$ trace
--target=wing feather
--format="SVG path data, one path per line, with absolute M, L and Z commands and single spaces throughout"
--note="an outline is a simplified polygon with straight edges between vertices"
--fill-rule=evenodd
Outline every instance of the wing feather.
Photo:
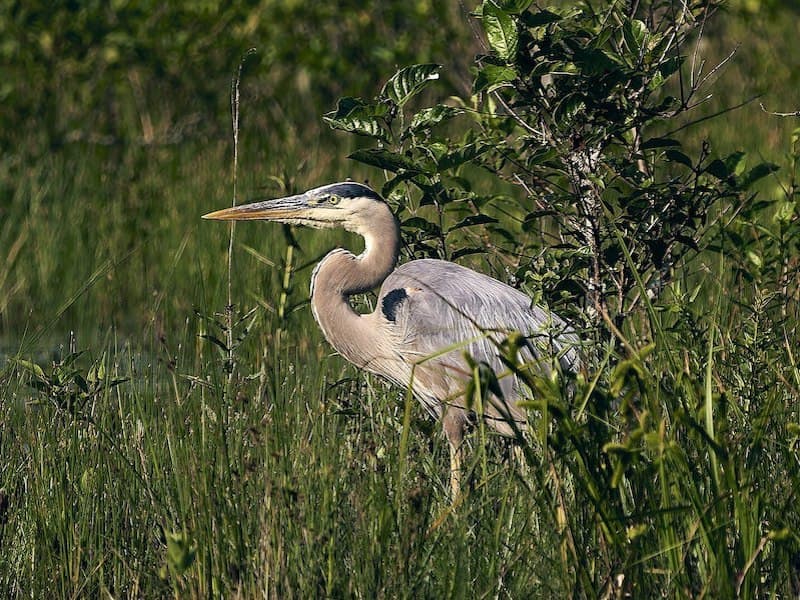
M 580 368 L 579 340 L 562 319 L 546 309 L 532 305 L 527 295 L 497 280 L 454 263 L 431 259 L 411 261 L 399 267 L 383 283 L 378 300 L 378 306 L 391 306 L 391 322 L 387 323 L 404 357 L 410 362 L 430 363 L 450 370 L 447 375 L 436 378 L 429 372 L 428 379 L 438 384 L 414 382 L 415 390 L 432 413 L 430 404 L 455 391 L 453 381 L 463 389 L 463 380 L 470 375 L 466 373 L 463 352 L 468 352 L 475 361 L 487 363 L 497 373 L 505 370 L 498 356 L 497 346 L 514 330 L 523 334 L 530 342 L 522 349 L 520 358 L 524 363 L 538 362 L 543 373 L 549 371 L 553 360 L 558 360 L 562 369 L 575 372 Z M 518 383 L 511 377 L 499 382 L 507 401 L 513 402 L 519 394 Z

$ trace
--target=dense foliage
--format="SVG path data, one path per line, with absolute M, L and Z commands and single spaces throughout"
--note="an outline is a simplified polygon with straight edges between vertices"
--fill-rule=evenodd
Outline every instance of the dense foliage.
M 166 144 L 227 131 L 228 89 L 235 66 L 250 47 L 258 50 L 251 61 L 261 74 L 246 89 L 254 122 L 246 126 L 262 131 L 278 128 L 296 133 L 298 122 L 316 115 L 318 107 L 345 91 L 370 88 L 372 81 L 398 64 L 463 52 L 465 20 L 457 9 L 438 2 L 391 3 L 367 8 L 360 2 L 312 3 L 265 0 L 244 3 L 123 1 L 78 3 L 6 2 L 0 13 L 0 144 L 29 151 L 69 142 Z M 24 131 L 14 126 L 24 122 Z
M 417 217 L 405 224 L 421 229 L 425 235 L 415 238 L 415 250 L 455 257 L 477 250 L 447 243 L 446 235 L 464 227 L 500 221 L 486 213 L 483 205 L 492 200 L 470 189 L 469 180 L 461 177 L 466 166 L 475 165 L 522 189 L 527 197 L 516 217 L 522 220 L 523 230 L 537 229 L 528 244 L 517 244 L 518 237 L 498 226 L 492 229 L 513 241 L 511 251 L 555 268 L 548 292 L 572 305 L 583 300 L 593 316 L 612 313 L 618 325 L 643 297 L 662 288 L 677 257 L 701 248 L 712 208 L 724 200 L 742 199 L 753 183 L 776 168 L 763 162 L 745 170 L 743 153 L 713 160 L 707 147 L 694 159 L 681 151 L 681 141 L 654 133 L 654 125 L 677 118 L 692 109 L 712 67 L 685 63 L 690 48 L 688 36 L 701 25 L 710 9 L 704 2 L 664 16 L 665 5 L 653 3 L 640 19 L 617 8 L 606 10 L 524 11 L 525 2 L 503 10 L 491 2 L 483 4 L 481 16 L 492 53 L 479 56 L 472 95 L 455 106 L 436 105 L 405 116 L 402 111 L 411 97 L 439 75 L 436 65 L 421 65 L 400 71 L 371 103 L 345 97 L 327 120 L 335 127 L 373 138 L 379 147 L 356 152 L 352 158 L 396 174 L 383 188 L 384 195 L 404 201 L 409 183 L 421 190 L 420 205 L 437 205 L 439 224 Z M 470 119 L 469 133 L 456 140 L 441 130 L 442 122 Z M 444 231 L 441 220 L 448 211 L 473 213 Z M 524 261 L 517 277 L 530 273 L 529 262 Z M 673 79 L 676 83 L 672 95 L 663 93 Z M 678 76 L 684 65 L 688 73 L 685 81 Z M 424 242 L 439 242 L 435 250 Z
M 419 65 L 398 71 L 373 101 L 344 98 L 327 118 L 331 126 L 372 139 L 375 146 L 355 152 L 351 158 L 391 173 L 382 193 L 397 202 L 407 229 L 415 230 L 409 243 L 412 253 L 454 258 L 488 250 L 460 237 L 465 227 L 484 230 L 470 239 L 506 240 L 505 256 L 517 257 L 511 279 L 585 326 L 584 339 L 595 339 L 590 383 L 577 385 L 579 402 L 570 404 L 557 382 L 528 382 L 536 391 L 532 419 L 541 423 L 543 455 L 528 454 L 534 471 L 569 469 L 576 508 L 558 526 L 564 530 L 577 584 L 583 590 L 620 587 L 621 593 L 653 595 L 662 586 L 644 575 L 652 569 L 669 571 L 671 589 L 725 596 L 757 594 L 764 584 L 759 575 L 740 576 L 762 560 L 765 540 L 786 540 L 785 502 L 759 504 L 765 512 L 756 518 L 743 498 L 760 496 L 740 465 L 765 436 L 767 398 L 788 408 L 795 393 L 773 395 L 762 385 L 758 400 L 738 386 L 710 381 L 717 357 L 754 343 L 775 348 L 769 378 L 787 380 L 797 375 L 790 340 L 797 340 L 796 270 L 787 264 L 797 250 L 798 214 L 793 185 L 777 205 L 776 227 L 761 237 L 762 248 L 753 251 L 735 231 L 762 220 L 766 204 L 753 202 L 752 185 L 778 168 L 770 163 L 748 164 L 743 151 L 716 158 L 706 142 L 695 157 L 686 153 L 677 138 L 660 134 L 699 104 L 706 83 L 718 67 L 697 60 L 695 51 L 714 3 L 641 3 L 632 8 L 587 3 L 580 8 L 538 9 L 529 3 L 484 1 L 478 12 L 489 50 L 477 58 L 471 98 L 409 111 L 411 97 L 437 79 L 437 65 Z M 696 310 L 698 294 L 710 300 L 715 293 L 689 273 L 702 260 L 747 255 L 760 269 L 767 246 L 773 271 L 748 312 L 751 319 L 772 319 L 758 339 L 748 332 L 724 329 L 711 312 Z M 473 189 L 469 167 L 477 167 L 522 190 L 520 203 Z M 768 568 L 774 577 L 793 560 L 793 544 L 777 545 Z M 783 481 L 797 480 L 793 452 L 770 456 Z M 552 481 L 549 514 L 555 519 L 565 490 Z M 737 282 L 720 271 L 712 285 L 718 293 Z M 467 120 L 466 133 L 456 137 L 442 123 Z M 728 417 L 728 402 L 740 408 L 742 421 Z M 752 533 L 760 522 L 773 523 L 759 538 Z M 682 343 L 688 339 L 699 341 L 696 354 Z M 764 589 L 789 585 L 771 578 Z M 721 367 L 718 377 L 738 377 Z

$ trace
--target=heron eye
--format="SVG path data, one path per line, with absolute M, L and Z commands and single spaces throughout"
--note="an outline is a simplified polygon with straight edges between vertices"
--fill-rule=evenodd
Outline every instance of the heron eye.
M 335 205 L 339 203 L 341 199 L 340 197 L 334 195 L 330 195 L 328 199 L 328 203 L 331 205 Z

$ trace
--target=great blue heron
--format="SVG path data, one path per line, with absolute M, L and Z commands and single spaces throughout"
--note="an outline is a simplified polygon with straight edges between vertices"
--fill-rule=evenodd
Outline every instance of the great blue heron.
M 402 387 L 410 386 L 414 395 L 431 415 L 441 419 L 451 450 L 451 491 L 458 494 L 461 463 L 461 448 L 470 413 L 465 392 L 474 372 L 465 354 L 471 357 L 473 365 L 484 363 L 499 373 L 504 369 L 498 350 L 500 342 L 514 331 L 526 336 L 518 351 L 520 364 L 534 364 L 541 372 L 548 372 L 557 361 L 563 370 L 577 372 L 580 362 L 578 340 L 559 316 L 533 304 L 527 295 L 495 279 L 449 261 L 430 259 L 413 260 L 395 268 L 400 253 L 400 225 L 384 200 L 369 187 L 350 181 L 322 186 L 297 195 L 228 208 L 205 215 L 204 219 L 231 220 L 266 220 L 318 228 L 340 227 L 364 237 L 365 250 L 358 256 L 340 247 L 329 252 L 314 269 L 311 280 L 311 308 L 322 332 L 334 349 L 357 367 L 379 375 Z M 525 413 L 515 403 L 524 395 L 523 385 L 515 376 L 500 377 L 492 399 L 484 404 L 483 416 L 487 424 L 506 436 L 525 428 Z M 350 302 L 351 296 L 372 290 L 381 284 L 375 311 L 363 315 L 355 311 Z

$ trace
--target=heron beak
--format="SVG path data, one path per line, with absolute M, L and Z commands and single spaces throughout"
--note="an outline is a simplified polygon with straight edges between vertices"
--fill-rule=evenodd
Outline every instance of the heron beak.
M 299 219 L 311 208 L 308 202 L 308 197 L 304 194 L 271 200 L 260 201 L 215 211 L 202 216 L 203 219 L 218 220 L 264 220 L 281 221 Z

